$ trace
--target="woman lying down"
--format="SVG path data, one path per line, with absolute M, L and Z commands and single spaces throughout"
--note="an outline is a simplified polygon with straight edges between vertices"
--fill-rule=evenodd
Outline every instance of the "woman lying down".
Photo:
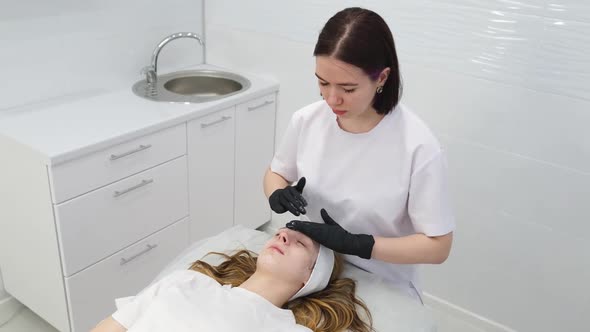
M 242 250 L 232 255 L 220 254 L 227 259 L 216 267 L 200 260 L 193 263 L 189 270 L 182 270 L 173 272 L 147 288 L 123 305 L 110 317 L 102 321 L 92 332 L 218 331 L 372 331 L 372 319 L 366 306 L 355 294 L 355 282 L 351 279 L 339 277 L 342 270 L 342 260 L 329 249 L 320 245 L 301 233 L 283 227 L 265 245 L 257 257 L 247 250 Z M 363 312 L 362 316 L 357 312 L 357 308 Z

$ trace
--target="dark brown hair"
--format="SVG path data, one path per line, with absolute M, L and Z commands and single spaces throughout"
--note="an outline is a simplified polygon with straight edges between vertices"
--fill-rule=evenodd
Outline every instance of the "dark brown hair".
M 386 22 L 376 13 L 370 10 L 356 7 L 344 9 L 330 18 L 320 32 L 313 54 L 315 56 L 329 56 L 360 68 L 375 81 L 382 70 L 389 66 L 391 71 L 383 87 L 383 92 L 375 95 L 373 106 L 379 114 L 387 114 L 397 105 L 401 97 L 402 87 L 398 59 L 392 34 Z
M 345 330 L 355 332 L 366 332 L 375 331 L 372 327 L 372 318 L 368 309 L 364 302 L 356 296 L 356 282 L 349 278 L 342 278 L 343 260 L 340 255 L 336 255 L 333 270 L 327 287 L 321 291 L 289 301 L 282 307 L 292 311 L 297 323 L 303 325 L 316 332 L 337 332 Z M 214 279 L 221 284 L 230 284 L 234 287 L 239 286 L 255 272 L 257 256 L 253 252 L 246 250 L 241 250 L 232 254 L 228 254 L 216 252 L 208 253 L 222 256 L 226 260 L 217 266 L 213 266 L 202 260 L 195 261 L 189 269 L 205 274 Z

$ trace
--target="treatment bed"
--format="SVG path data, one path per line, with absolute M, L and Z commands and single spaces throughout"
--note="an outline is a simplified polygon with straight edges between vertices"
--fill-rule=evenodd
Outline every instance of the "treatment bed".
M 373 318 L 373 326 L 378 332 L 391 331 L 397 332 L 422 331 L 437 331 L 430 309 L 419 304 L 415 300 L 391 287 L 377 276 L 346 263 L 344 269 L 344 276 L 349 277 L 357 281 L 357 294 L 367 305 Z M 171 272 L 180 269 L 187 269 L 196 260 L 201 259 L 214 264 L 220 262 L 220 258 L 215 255 L 210 255 L 204 258 L 206 254 L 213 251 L 222 252 L 229 252 L 239 249 L 248 249 L 255 252 L 259 251 L 271 236 L 270 234 L 240 226 L 235 226 L 217 235 L 206 238 L 196 242 L 189 246 L 159 273 L 154 282 Z

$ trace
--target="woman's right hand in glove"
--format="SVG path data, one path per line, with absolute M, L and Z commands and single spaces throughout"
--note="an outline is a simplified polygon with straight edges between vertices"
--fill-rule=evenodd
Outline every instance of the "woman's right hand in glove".
M 288 211 L 297 216 L 307 213 L 304 207 L 308 204 L 302 195 L 302 192 L 306 182 L 305 177 L 301 177 L 295 186 L 288 186 L 282 189 L 275 190 L 269 197 L 269 203 L 272 210 L 277 213 L 280 214 L 284 213 Z

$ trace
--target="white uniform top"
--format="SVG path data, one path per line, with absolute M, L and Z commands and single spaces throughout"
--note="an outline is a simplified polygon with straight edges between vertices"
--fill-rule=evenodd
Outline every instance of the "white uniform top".
M 308 332 L 312 330 L 297 324 L 291 311 L 279 308 L 261 296 L 245 289 L 228 285 L 221 285 L 213 279 L 199 272 L 188 270 L 179 270 L 172 273 L 145 289 L 136 297 L 117 299 L 118 310 L 111 316 L 131 332 L 156 332 L 173 331 L 177 332 L 214 331 L 287 331 Z
M 454 230 L 455 224 L 450 204 L 446 174 L 446 158 L 438 141 L 426 125 L 406 107 L 400 104 L 368 132 L 355 134 L 342 130 L 337 123 L 337 117 L 323 100 L 304 107 L 294 114 L 271 163 L 271 170 L 291 182 L 306 176 L 306 185 L 302 193 L 308 204 L 305 219 L 321 222 L 320 209 L 324 208 L 333 219 L 349 232 L 368 234 L 385 237 L 398 237 L 418 233 L 433 236 L 445 235 Z M 348 261 L 365 270 L 377 274 L 398 286 L 415 288 L 419 291 L 416 268 L 413 264 L 394 264 L 372 259 L 368 260 L 353 256 L 345 256 Z

